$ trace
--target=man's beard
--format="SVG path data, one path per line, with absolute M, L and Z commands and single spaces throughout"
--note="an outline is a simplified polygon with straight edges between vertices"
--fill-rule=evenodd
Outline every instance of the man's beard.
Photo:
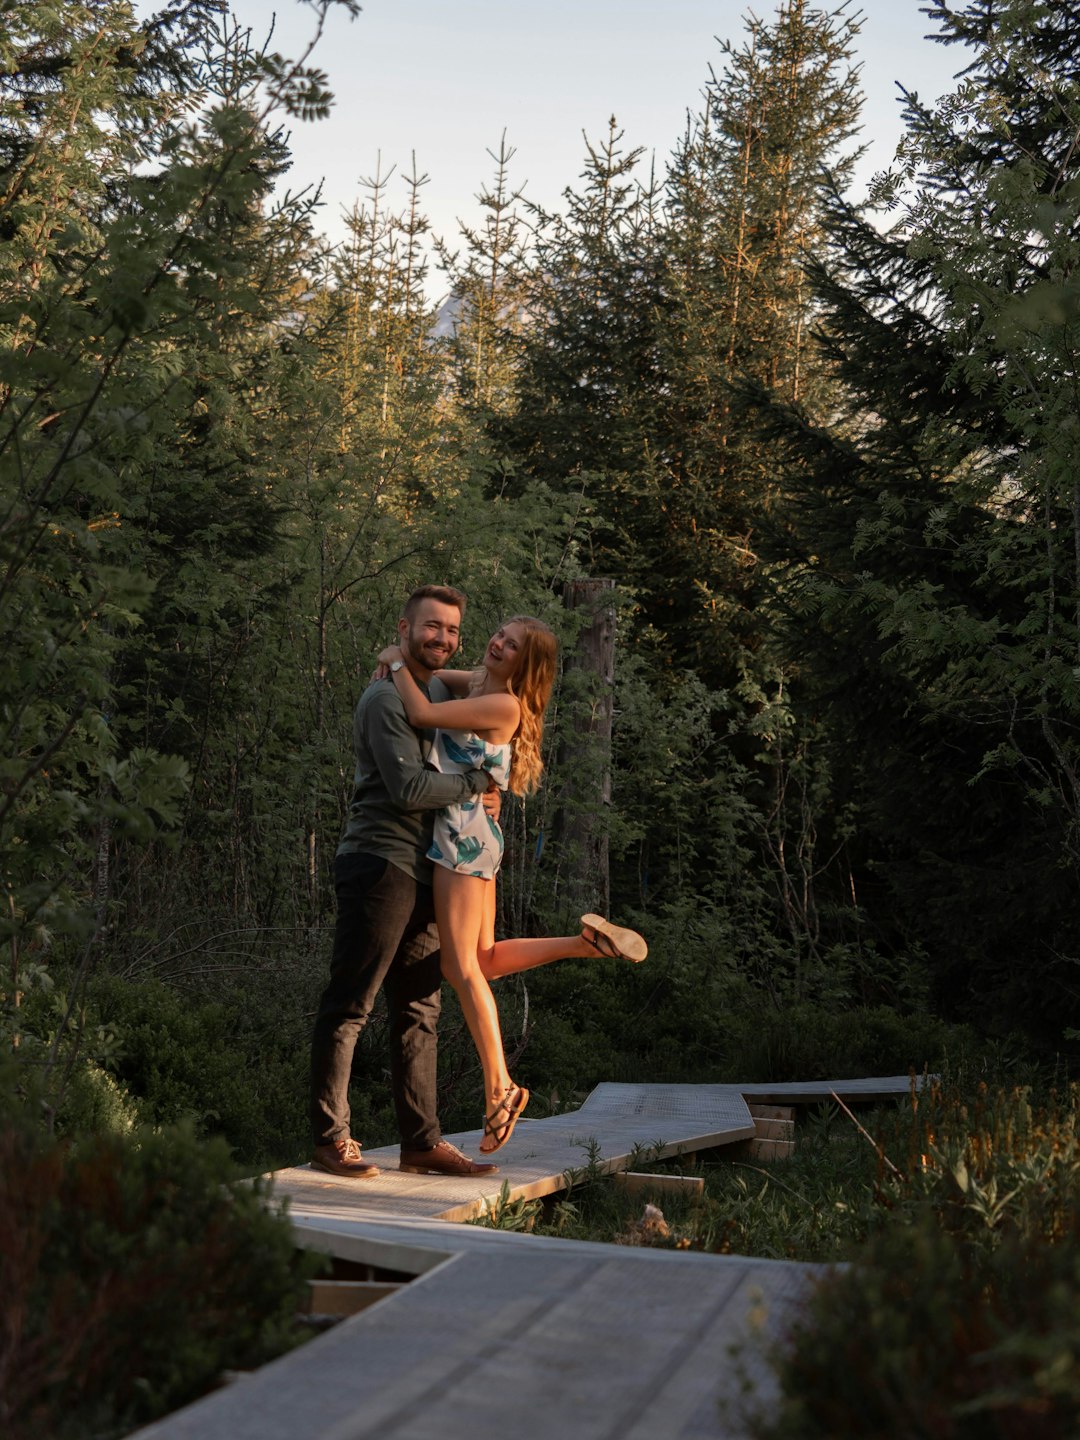
M 440 642 L 423 643 L 418 633 L 410 626 L 407 636 L 407 648 L 410 658 L 432 673 L 446 664 L 453 657 L 457 647 Z

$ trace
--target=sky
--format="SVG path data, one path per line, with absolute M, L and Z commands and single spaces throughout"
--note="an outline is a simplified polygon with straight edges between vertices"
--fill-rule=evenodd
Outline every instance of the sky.
M 684 129 L 686 111 L 695 109 L 710 66 L 724 63 L 717 37 L 740 45 L 748 10 L 769 21 L 776 9 L 768 0 L 583 0 L 365 0 L 355 21 L 335 5 L 311 61 L 324 71 L 337 100 L 328 120 L 291 123 L 294 166 L 286 181 L 292 189 L 324 180 L 320 230 L 334 241 L 344 236 L 342 214 L 362 195 L 362 179 L 397 166 L 388 191 L 394 209 L 406 203 L 402 177 L 413 165 L 431 178 L 421 194 L 433 231 L 456 243 L 459 219 L 475 225 L 481 213 L 474 196 L 492 178 L 494 167 L 487 151 L 498 149 L 502 133 L 516 152 L 509 173 L 513 185 L 546 209 L 557 209 L 562 190 L 578 180 L 584 154 L 583 130 L 594 141 L 604 137 L 612 114 L 625 132 L 624 145 L 655 152 L 659 174 Z M 856 193 L 861 194 L 873 173 L 889 164 L 902 131 L 897 81 L 929 101 L 950 90 L 963 53 L 925 38 L 931 28 L 917 0 L 864 0 L 848 9 L 863 16 L 855 51 L 865 97 L 862 140 L 870 148 L 857 173 Z M 295 59 L 315 31 L 315 15 L 301 0 L 232 0 L 235 15 L 259 43 L 274 29 L 270 48 Z M 153 0 L 136 0 L 140 13 L 154 9 Z M 429 282 L 436 292 L 441 284 L 436 271 Z

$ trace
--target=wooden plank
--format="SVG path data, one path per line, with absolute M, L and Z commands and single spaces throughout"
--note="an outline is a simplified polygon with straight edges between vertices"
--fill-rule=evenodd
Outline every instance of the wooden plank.
M 401 1290 L 401 1283 L 370 1281 L 336 1280 L 320 1279 L 309 1282 L 308 1313 L 313 1314 L 346 1316 L 355 1314 Z
M 907 1093 L 907 1076 L 874 1080 L 765 1087 L 604 1085 L 596 1088 L 577 1114 L 521 1123 L 493 1178 L 467 1181 L 402 1175 L 393 1150 L 372 1153 L 387 1169 L 375 1181 L 346 1181 L 298 1167 L 275 1176 L 277 1196 L 288 1199 L 298 1244 L 346 1259 L 418 1276 L 400 1287 L 382 1286 L 384 1299 L 256 1373 L 137 1433 L 141 1440 L 364 1440 L 392 1434 L 396 1440 L 544 1440 L 553 1435 L 598 1440 L 746 1440 L 751 1425 L 736 1403 L 748 1374 L 766 1405 L 775 1383 L 765 1357 L 824 1268 L 646 1247 L 630 1249 L 454 1225 L 437 1217 L 468 1212 L 497 1197 L 505 1180 L 512 1198 L 552 1192 L 598 1148 L 597 1172 L 625 1168 L 644 1153 L 676 1155 L 730 1141 L 783 1147 L 785 1140 L 759 1140 L 744 1095 L 759 1103 L 809 1103 L 833 1089 L 849 1100 Z M 479 1131 L 452 1139 L 473 1154 Z
M 790 1142 L 794 1142 L 794 1124 L 793 1120 L 754 1117 L 755 1133 L 755 1138 L 759 1140 L 778 1140 Z
M 775 1161 L 792 1159 L 794 1152 L 794 1142 L 780 1139 L 761 1139 L 755 1138 L 746 1142 L 746 1157 L 759 1161 Z
M 772 1119 L 789 1121 L 793 1122 L 795 1118 L 795 1107 L 790 1105 L 784 1106 L 767 1104 L 762 1102 L 748 1101 L 747 1104 L 750 1115 L 756 1121 L 760 1119 Z
M 747 1101 L 785 1102 L 803 1104 L 827 1102 L 832 1091 L 846 1099 L 865 1100 L 886 1099 L 909 1094 L 913 1083 L 910 1075 L 887 1077 L 873 1077 L 862 1079 L 785 1082 L 764 1084 L 740 1085 L 738 1089 Z M 921 1089 L 925 1077 L 918 1075 L 913 1078 L 916 1089 Z
M 640 1172 L 623 1171 L 615 1174 L 613 1180 L 619 1188 L 632 1195 L 641 1194 L 662 1196 L 667 1195 L 689 1197 L 704 1194 L 704 1177 L 673 1174 L 655 1174 Z
M 289 1203 L 291 1214 L 328 1219 L 352 1216 L 358 1219 L 395 1216 L 420 1220 L 438 1218 L 458 1222 L 477 1218 L 498 1199 L 505 1180 L 511 1201 L 539 1198 L 567 1189 L 568 1178 L 592 1167 L 597 1174 L 610 1174 L 630 1168 L 644 1157 L 651 1160 L 676 1157 L 754 1136 L 754 1123 L 737 1087 L 722 1085 L 654 1085 L 610 1083 L 597 1086 L 577 1112 L 541 1119 L 520 1121 L 510 1144 L 498 1153 L 498 1173 L 468 1180 L 400 1173 L 396 1146 L 364 1151 L 365 1157 L 384 1168 L 376 1178 L 356 1182 L 299 1166 L 274 1174 L 274 1192 Z M 447 1137 L 467 1154 L 477 1156 L 480 1130 Z
M 141 1440 L 338 1440 L 369 1440 L 390 1434 L 397 1440 L 544 1440 L 554 1435 L 580 1440 L 742 1440 L 748 1430 L 723 1412 L 724 1396 L 739 1392 L 741 1358 L 732 1358 L 730 1347 L 760 1347 L 780 1338 L 795 1303 L 822 1271 L 817 1267 L 660 1251 L 630 1251 L 615 1247 L 547 1247 L 542 1239 L 503 1236 L 512 1244 L 479 1247 L 417 1280 L 384 1303 L 352 1318 L 245 1380 L 137 1433 Z
M 595 1173 L 608 1174 L 631 1168 L 644 1156 L 653 1159 L 677 1156 L 756 1137 L 756 1126 L 747 1102 L 790 1109 L 794 1103 L 821 1103 L 831 1090 L 849 1100 L 884 1098 L 910 1093 L 909 1075 L 844 1081 L 785 1082 L 774 1086 L 599 1084 L 577 1112 L 541 1119 L 522 1119 L 510 1144 L 498 1153 L 499 1170 L 493 1176 L 469 1179 L 406 1175 L 399 1171 L 396 1146 L 364 1152 L 384 1170 L 375 1180 L 345 1180 L 301 1166 L 275 1173 L 275 1193 L 288 1200 L 294 1216 L 323 1221 L 403 1218 L 421 1221 L 437 1218 L 458 1222 L 477 1218 L 498 1201 L 504 1181 L 508 1184 L 510 1201 L 544 1197 L 567 1188 L 567 1177 L 587 1169 L 591 1150 L 600 1152 Z M 475 1130 L 447 1137 L 468 1154 L 477 1155 L 481 1131 Z

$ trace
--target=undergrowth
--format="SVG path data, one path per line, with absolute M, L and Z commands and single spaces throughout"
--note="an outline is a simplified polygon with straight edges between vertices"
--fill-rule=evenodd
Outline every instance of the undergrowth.
M 1080 1087 L 1071 1086 L 1036 1097 L 1029 1088 L 980 1086 L 971 1094 L 934 1083 L 881 1127 L 871 1199 L 875 1225 L 855 1264 L 828 1276 L 776 1358 L 782 1394 L 779 1409 L 756 1425 L 758 1440 L 821 1440 L 841 1434 L 895 1440 L 1057 1440 L 1080 1433 L 1080 1313 L 1075 1302 L 1080 1284 Z
M 641 1148 L 627 1161 L 627 1170 L 702 1177 L 702 1194 L 634 1195 L 607 1178 L 597 1146 L 583 1145 L 583 1165 L 567 1173 L 567 1187 L 560 1198 L 546 1202 L 501 1200 L 475 1223 L 587 1241 L 630 1244 L 648 1243 L 703 1252 L 807 1260 L 846 1259 L 874 1224 L 873 1189 L 878 1161 L 875 1150 L 829 1106 L 821 1106 L 803 1122 L 793 1159 L 783 1164 L 759 1165 L 740 1149 L 734 1157 L 721 1151 L 664 1162 L 655 1158 L 663 1142 Z M 651 1198 L 662 1211 L 666 1229 L 641 1236 L 643 1205 Z
M 322 1260 L 297 1255 L 288 1221 L 268 1203 L 265 1183 L 235 1184 L 236 1172 L 223 1141 L 199 1141 L 190 1125 L 167 1130 L 93 1135 L 74 1141 L 49 1137 L 22 1111 L 7 1109 L 0 1119 L 0 1430 L 11 1440 L 111 1439 L 196 1398 L 219 1381 L 225 1371 L 254 1369 L 306 1337 L 297 1323 L 306 1281 Z
M 657 1163 L 647 1151 L 634 1156 L 629 1168 L 701 1176 L 702 1194 L 629 1194 L 603 1175 L 602 1158 L 593 1146 L 562 1199 L 549 1203 L 500 1201 L 482 1223 L 577 1239 L 803 1261 L 836 1262 L 774 1356 L 780 1387 L 779 1405 L 749 1421 L 757 1440 L 834 1440 L 838 1435 L 888 1440 L 1065 1440 L 1080 1429 L 1080 1085 L 1052 1089 L 932 1082 L 902 1102 L 854 1118 L 827 1104 L 800 1118 L 795 1156 L 785 1163 L 760 1164 L 738 1151 Z

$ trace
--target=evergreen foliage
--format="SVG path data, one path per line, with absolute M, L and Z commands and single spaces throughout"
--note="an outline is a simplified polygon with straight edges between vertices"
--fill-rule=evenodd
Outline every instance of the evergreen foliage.
M 772 409 L 763 427 L 783 453 L 792 484 L 769 543 L 788 620 L 783 646 L 797 635 L 804 649 L 802 704 L 814 715 L 829 714 L 830 743 L 848 758 L 847 797 L 860 821 L 851 865 L 867 910 L 934 955 L 937 1001 L 1004 1027 L 1020 1012 L 1058 1037 L 1072 1015 L 1074 949 L 1077 531 L 1070 435 L 1075 425 L 1074 343 L 1076 32 L 1060 8 L 1023 4 L 934 7 L 942 42 L 964 46 L 961 87 L 932 112 L 909 94 L 899 168 L 878 180 L 877 199 L 900 213 L 885 235 L 836 193 L 828 213 L 829 247 L 809 265 L 821 312 L 820 341 L 846 397 L 826 425 L 802 408 Z
M 859 21 L 843 12 L 812 9 L 801 0 L 784 0 L 771 23 L 751 16 L 743 45 L 723 44 L 723 67 L 709 75 L 700 110 L 690 117 L 668 173 L 664 238 L 666 308 L 659 335 L 670 402 L 655 447 L 662 460 L 664 554 L 653 561 L 663 584 L 654 612 L 676 650 L 702 674 L 730 684 L 749 662 L 745 647 L 757 648 L 763 621 L 753 613 L 764 599 L 756 551 L 757 531 L 783 485 L 772 455 L 740 418 L 732 387 L 751 376 L 771 393 L 821 411 L 828 399 L 811 332 L 812 307 L 802 261 L 821 241 L 822 172 L 830 166 L 841 185 L 848 180 L 858 152 L 848 148 L 856 131 L 861 95 L 851 53 Z
M 331 100 L 317 68 L 259 50 L 215 0 L 176 0 L 140 26 L 126 4 L 3 6 L 0 106 L 0 853 L 4 1031 L 26 1069 L 45 1073 L 45 1116 L 61 1131 L 190 1117 L 255 1161 L 298 1158 L 307 1024 L 323 975 L 331 912 L 328 865 L 351 786 L 350 717 L 357 695 L 413 584 L 447 579 L 470 593 L 463 661 L 506 614 L 538 612 L 572 645 L 579 620 L 562 609 L 561 585 L 584 574 L 618 581 L 613 800 L 605 815 L 614 910 L 649 934 L 652 963 L 634 976 L 579 964 L 506 987 L 507 1024 L 535 1092 L 570 1094 L 601 1078 L 718 1078 L 741 1066 L 819 1073 L 933 1031 L 939 1014 L 1058 1045 L 1073 1030 L 1077 838 L 1078 506 L 1073 468 L 1075 14 L 1031 0 L 933 7 L 930 18 L 967 67 L 956 94 L 931 111 L 910 94 L 899 166 L 876 187 L 894 222 L 883 231 L 845 200 L 860 102 L 851 58 L 857 19 L 790 0 L 724 47 L 666 167 L 648 166 L 612 119 L 554 214 L 527 203 L 506 135 L 492 150 L 482 224 L 435 248 L 453 293 L 441 317 L 429 297 L 424 170 L 385 168 L 364 184 L 338 249 L 318 238 L 316 192 L 282 190 L 290 159 L 281 121 L 318 118 Z M 499 897 L 504 930 L 565 929 L 556 811 L 574 785 L 580 702 L 568 684 L 550 709 L 548 782 L 538 798 L 506 808 L 509 859 Z M 377 1016 L 358 1063 L 368 1144 L 390 1137 Z M 472 1053 L 450 1018 L 443 1030 L 446 1117 L 471 1116 Z
M 287 191 L 287 121 L 318 120 L 332 98 L 311 61 L 261 51 L 216 0 L 172 0 L 141 24 L 126 2 L 0 3 L 0 1027 L 18 1119 L 4 1132 L 5 1416 L 17 1435 L 138 1423 L 282 1342 L 295 1296 L 286 1235 L 256 1187 L 226 1195 L 225 1143 L 260 1168 L 302 1159 L 306 1047 L 332 923 L 328 864 L 351 789 L 350 724 L 354 702 L 413 585 L 444 579 L 470 594 L 462 661 L 507 614 L 537 612 L 572 646 L 581 620 L 560 603 L 567 579 L 613 577 L 618 618 L 612 804 L 605 807 L 613 911 L 650 938 L 646 967 L 580 962 L 520 976 L 499 995 L 514 1071 L 554 1113 L 603 1080 L 775 1080 L 894 1070 L 977 1053 L 989 1031 L 1000 1058 L 1076 1046 L 1076 886 L 1080 846 L 1080 496 L 1075 465 L 1080 4 L 981 0 L 926 9 L 961 71 L 955 93 L 932 108 L 905 94 L 906 139 L 866 212 L 847 199 L 859 107 L 853 15 L 789 0 L 724 46 L 666 166 L 648 166 L 613 117 L 553 214 L 527 202 L 506 134 L 492 150 L 481 225 L 435 247 L 452 303 L 430 301 L 423 168 L 385 168 L 363 184 L 340 248 L 318 237 L 316 190 Z M 936 1154 L 889 1203 L 935 1224 L 880 1243 L 873 1269 L 836 1282 L 829 1314 L 899 1359 L 888 1376 L 851 1364 L 838 1387 L 825 1311 L 793 1362 L 829 1390 L 820 1414 L 793 1382 L 777 1433 L 810 1434 L 867 1412 L 902 1434 L 911 1382 L 941 1364 L 955 1383 L 925 1409 L 942 1435 L 1075 1413 L 1067 1284 L 1075 1265 L 1075 1136 L 1058 1113 L 1020 1158 L 960 1153 L 969 1115 L 948 1112 Z M 560 804 L 592 762 L 575 748 L 590 703 L 565 685 L 550 708 L 545 789 L 503 812 L 509 843 L 499 902 L 503 931 L 565 930 L 567 856 L 555 842 Z M 441 1116 L 448 1131 L 475 1123 L 476 1054 L 451 1000 L 441 1029 Z M 354 1123 L 368 1146 L 394 1140 L 379 1010 L 357 1055 Z M 971 1325 L 956 1327 L 916 1262 L 940 1265 L 970 1299 Z M 975 1355 L 998 1355 L 1007 1379 L 988 1399 Z M 757 1196 L 743 1188 L 727 1240 L 749 1233 Z M 150 1276 L 153 1325 L 137 1324 L 130 1304 Z M 206 1269 L 228 1281 L 207 1303 Z M 315 0 L 314 38 L 332 2 Z

